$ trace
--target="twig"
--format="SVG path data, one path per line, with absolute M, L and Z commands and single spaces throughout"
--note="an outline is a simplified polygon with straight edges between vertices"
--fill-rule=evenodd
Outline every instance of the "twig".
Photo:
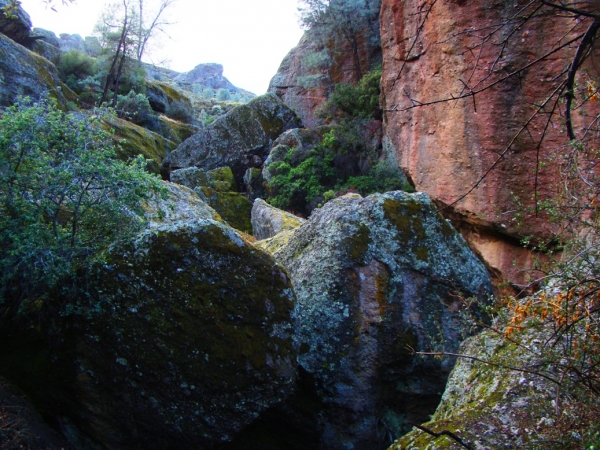
M 447 430 L 444 430 L 438 433 L 423 426 L 410 422 L 408 423 L 422 431 L 435 437 L 447 436 L 454 440 L 461 445 L 469 450 L 473 450 L 473 448 L 467 444 L 455 434 Z

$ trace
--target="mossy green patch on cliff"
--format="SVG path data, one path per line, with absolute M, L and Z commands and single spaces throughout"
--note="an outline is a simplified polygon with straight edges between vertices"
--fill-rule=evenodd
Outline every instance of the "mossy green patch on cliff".
M 199 188 L 207 200 L 207 202 L 230 226 L 246 233 L 251 234 L 252 230 L 251 218 L 252 204 L 249 199 L 243 195 L 236 192 L 224 192 L 208 187 Z M 219 182 L 226 184 L 228 182 Z
M 365 224 L 360 224 L 355 232 L 346 236 L 344 241 L 344 245 L 347 246 L 348 251 L 353 261 L 359 262 L 363 260 L 368 250 L 369 245 L 372 241 L 369 228 Z
M 425 238 L 425 232 L 422 219 L 423 208 L 422 204 L 413 200 L 409 200 L 401 202 L 390 199 L 385 199 L 383 205 L 384 217 L 395 226 L 399 233 L 397 237 L 405 243 L 407 243 L 413 239 L 418 240 Z

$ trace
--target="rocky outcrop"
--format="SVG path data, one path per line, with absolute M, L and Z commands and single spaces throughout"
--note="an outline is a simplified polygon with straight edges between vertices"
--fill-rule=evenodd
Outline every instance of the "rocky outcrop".
M 355 55 L 352 47 L 345 39 L 337 40 L 332 39 L 324 45 L 321 39 L 311 37 L 311 32 L 307 31 L 296 47 L 289 52 L 282 62 L 277 73 L 272 79 L 267 92 L 277 95 L 282 101 L 296 112 L 306 126 L 311 128 L 322 124 L 322 119 L 317 117 L 317 111 L 327 99 L 329 94 L 337 84 L 355 84 L 358 80 L 358 73 L 354 66 L 355 62 Z M 360 62 L 362 73 L 366 73 L 381 62 L 381 50 L 378 30 L 379 24 L 378 16 L 374 16 L 372 23 L 368 24 L 364 30 L 357 35 L 356 49 Z M 314 54 L 326 52 L 333 57 L 326 67 L 318 67 L 311 60 Z
M 147 84 L 147 90 L 146 94 L 149 102 L 153 110 L 162 113 L 169 115 L 170 111 L 174 108 L 189 110 L 191 116 L 192 107 L 191 100 L 182 93 L 167 83 L 155 81 L 149 81 Z
M 273 237 L 283 231 L 293 230 L 305 223 L 305 220 L 294 215 L 271 206 L 261 199 L 256 199 L 253 205 L 251 218 L 254 237 L 261 240 Z
M 105 255 L 101 264 L 88 278 L 90 297 L 79 306 L 81 312 L 61 336 L 49 339 L 42 329 L 20 326 L 1 329 L 3 348 L 0 354 L 0 369 L 35 398 L 37 404 L 47 416 L 54 417 L 73 441 L 88 442 L 87 448 L 145 448 L 152 449 L 211 448 L 229 440 L 265 410 L 283 400 L 292 391 L 296 376 L 296 352 L 292 340 L 291 312 L 295 298 L 286 271 L 268 255 L 249 244 L 235 231 L 218 220 L 208 207 L 203 213 L 192 191 L 172 185 L 168 188 L 170 201 L 164 205 L 175 213 L 171 216 L 159 213 L 160 205 L 148 206 L 152 221 L 151 227 L 131 241 L 116 245 Z M 196 214 L 196 219 L 184 220 L 188 214 Z M 54 324 L 64 320 L 56 316 Z
M 15 103 L 19 96 L 29 96 L 38 99 L 48 95 L 56 99 L 61 108 L 67 109 L 70 102 L 77 102 L 77 96 L 65 85 L 60 81 L 56 67 L 49 61 L 18 44 L 0 33 L 0 106 L 9 106 Z
M 225 166 L 229 166 L 232 170 L 238 186 L 243 186 L 243 177 L 247 169 L 251 167 L 261 167 L 267 156 L 275 139 L 286 130 L 300 127 L 301 123 L 295 114 L 274 95 L 268 94 L 257 98 L 246 104 L 234 109 L 224 116 L 220 117 L 212 124 L 188 139 L 172 152 L 168 161 L 172 169 L 183 168 L 194 166 L 207 170 Z
M 32 24 L 30 17 L 26 11 L 18 4 L 16 6 L 11 4 L 10 0 L 0 0 L 0 33 L 22 45 L 27 45 L 31 43 L 30 36 L 30 32 Z M 8 7 L 8 12 L 3 9 Z
M 297 297 L 294 313 L 299 351 L 298 361 L 306 378 L 306 385 L 316 389 L 317 401 L 295 399 L 298 405 L 312 404 L 310 417 L 316 418 L 322 449 L 370 448 L 386 436 L 396 436 L 408 429 L 407 422 L 427 418 L 436 406 L 452 365 L 452 361 L 423 360 L 411 356 L 409 349 L 425 350 L 437 345 L 454 352 L 462 338 L 459 317 L 464 308 L 461 297 L 476 296 L 473 313 L 478 314 L 477 308 L 488 301 L 492 286 L 486 269 L 468 248 L 463 238 L 440 216 L 425 194 L 408 194 L 398 191 L 361 198 L 355 195 L 335 199 L 315 211 L 308 221 L 293 233 L 288 243 L 273 253 L 289 270 Z M 302 407 L 291 405 L 293 418 Z
M 519 236 L 532 234 L 545 235 L 548 225 L 546 217 L 532 215 L 519 224 L 512 212 L 532 206 L 534 190 L 540 199 L 552 198 L 557 177 L 556 165 L 547 165 L 549 153 L 565 144 L 565 135 L 560 126 L 546 126 L 546 111 L 523 128 L 534 111 L 530 105 L 540 105 L 556 87 L 556 75 L 569 65 L 576 47 L 567 46 L 552 54 L 551 60 L 522 71 L 473 97 L 421 106 L 426 103 L 467 93 L 469 88 L 481 88 L 528 64 L 551 49 L 557 36 L 571 29 L 571 18 L 550 18 L 543 14 L 528 21 L 522 28 L 511 34 L 508 27 L 496 33 L 508 39 L 506 46 L 498 47 L 494 38 L 484 41 L 478 33 L 462 33 L 469 29 L 483 29 L 491 23 L 505 24 L 525 2 L 452 1 L 436 3 L 421 21 L 414 18 L 423 14 L 421 1 L 384 0 L 381 11 L 381 33 L 384 58 L 382 82 L 386 134 L 397 155 L 401 167 L 410 176 L 417 190 L 425 192 L 441 205 L 453 205 L 443 211 L 450 213 L 456 226 L 463 231 L 473 249 L 482 256 L 499 281 L 507 278 L 516 283 L 523 283 L 529 274 L 523 270 L 532 265 L 533 255 L 519 249 Z M 547 134 L 538 153 L 537 142 L 543 131 Z M 563 123 L 557 114 L 551 123 Z M 519 261 L 518 267 L 513 266 L 514 259 Z
M 223 67 L 221 64 L 211 63 L 207 63 L 203 64 L 200 64 L 190 71 L 179 75 L 175 79 L 176 82 L 189 84 L 191 85 L 196 84 L 216 90 L 221 89 L 226 89 L 232 92 L 237 92 L 238 90 L 227 78 L 223 76 Z

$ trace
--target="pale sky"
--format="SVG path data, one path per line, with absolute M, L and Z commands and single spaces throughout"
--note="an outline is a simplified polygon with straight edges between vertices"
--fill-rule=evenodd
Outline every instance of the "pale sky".
M 155 41 L 162 47 L 151 50 L 150 57 L 155 62 L 180 72 L 187 72 L 200 63 L 218 63 L 224 65 L 224 75 L 235 85 L 259 95 L 266 92 L 270 80 L 277 70 L 283 58 L 299 42 L 302 32 L 298 24 L 297 0 L 179 0 L 171 7 L 167 16 L 174 24 L 167 28 L 169 37 L 160 34 Z M 50 30 L 57 33 L 79 34 L 83 37 L 92 34 L 94 26 L 107 0 L 77 0 L 69 6 L 62 6 L 60 0 L 55 0 L 57 13 L 47 9 L 41 0 L 21 0 L 21 5 L 30 15 L 34 26 Z

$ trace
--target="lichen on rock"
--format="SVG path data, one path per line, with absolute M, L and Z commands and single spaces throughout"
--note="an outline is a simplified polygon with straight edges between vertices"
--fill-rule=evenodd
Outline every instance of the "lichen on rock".
M 454 361 L 431 361 L 412 357 L 410 349 L 429 350 L 432 345 L 440 345 L 450 352 L 456 350 L 463 335 L 459 320 L 460 311 L 465 309 L 460 296 L 477 298 L 472 313 L 478 314 L 478 307 L 486 303 L 491 292 L 490 278 L 484 266 L 472 253 L 461 236 L 442 218 L 426 195 L 390 192 L 362 198 L 353 196 L 336 198 L 314 212 L 310 219 L 290 236 L 288 243 L 273 254 L 289 270 L 297 297 L 294 313 L 300 367 L 310 375 L 325 406 L 319 415 L 323 444 L 328 448 L 359 448 L 375 441 L 383 433 L 400 434 L 408 428 L 407 422 L 433 413 Z
M 305 220 L 290 213 L 278 209 L 268 204 L 263 199 L 257 199 L 253 202 L 251 219 L 252 221 L 253 235 L 259 240 L 271 238 L 283 231 L 288 231 L 296 229 L 303 224 Z

